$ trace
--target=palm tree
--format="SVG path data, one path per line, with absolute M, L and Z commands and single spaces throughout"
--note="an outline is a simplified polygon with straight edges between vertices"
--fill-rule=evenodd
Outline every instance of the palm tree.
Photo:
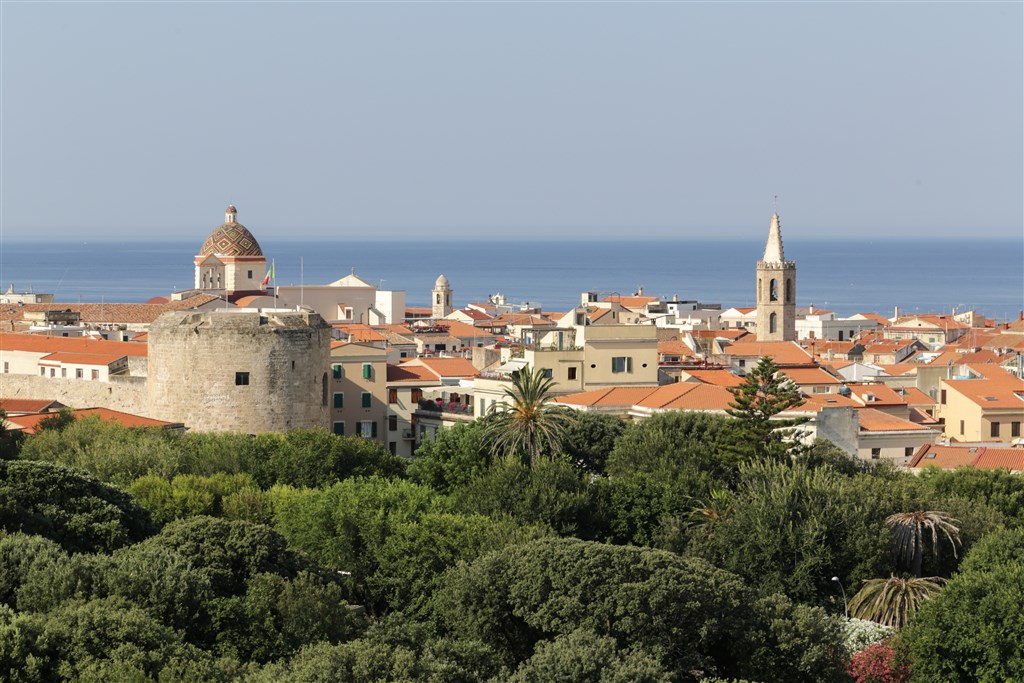
M 932 551 L 936 558 L 939 553 L 940 532 L 948 540 L 952 548 L 954 557 L 958 557 L 957 551 L 961 543 L 957 520 L 951 518 L 948 513 L 936 511 L 918 511 L 893 514 L 886 518 L 886 524 L 892 531 L 893 550 L 898 560 L 903 560 L 916 577 L 920 577 L 922 572 L 923 546 L 926 534 L 930 530 Z
M 938 577 L 912 577 L 906 579 L 890 575 L 890 578 L 865 580 L 862 588 L 852 599 L 849 604 L 849 612 L 854 617 L 874 621 L 883 625 L 899 629 L 917 612 L 923 602 L 935 596 L 941 589 L 945 579 Z
M 566 430 L 574 419 L 571 410 L 554 404 L 551 389 L 555 382 L 550 377 L 546 377 L 543 369 L 526 366 L 512 375 L 512 387 L 504 390 L 509 402 L 493 405 L 485 433 L 486 440 L 490 441 L 492 453 L 496 455 L 517 454 L 528 459 L 531 465 L 536 465 L 545 450 L 551 455 L 559 454 Z

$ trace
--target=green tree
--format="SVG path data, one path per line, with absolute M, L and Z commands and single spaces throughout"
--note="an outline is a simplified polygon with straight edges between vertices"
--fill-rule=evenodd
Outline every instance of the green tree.
M 995 532 L 981 541 L 968 553 L 960 571 L 951 578 L 935 598 L 924 603 L 914 619 L 898 634 L 898 647 L 910 658 L 914 682 L 940 683 L 977 681 L 987 683 L 1024 680 L 1024 592 L 1024 563 L 1021 559 L 1021 535 L 1019 531 L 1004 530 Z
M 791 438 L 794 434 L 793 428 L 808 421 L 806 417 L 782 419 L 776 417 L 784 411 L 802 404 L 804 400 L 796 386 L 787 378 L 780 375 L 779 368 L 770 357 L 764 356 L 746 375 L 739 386 L 729 388 L 735 399 L 727 413 L 740 420 L 743 437 L 740 454 L 771 459 L 788 459 L 794 451 Z
M 850 614 L 857 618 L 868 620 L 897 629 L 901 628 L 911 620 L 924 602 L 935 597 L 941 590 L 945 580 L 940 577 L 917 577 L 905 578 L 892 576 L 887 579 L 873 579 L 864 581 L 864 585 L 852 599 L 849 604 Z
M 562 444 L 564 453 L 581 471 L 597 474 L 604 474 L 608 457 L 614 447 L 616 441 L 626 429 L 626 423 L 617 416 L 590 412 L 578 412 L 566 430 Z
M 447 493 L 463 485 L 476 476 L 487 471 L 491 462 L 491 454 L 485 439 L 485 426 L 489 418 L 483 417 L 471 423 L 460 423 L 449 429 L 440 430 L 433 441 L 424 441 L 417 450 L 415 459 L 408 465 L 408 475 L 414 482 L 431 487 L 443 493 Z
M 641 650 L 622 651 L 615 639 L 585 630 L 577 630 L 568 634 L 559 636 L 552 640 L 539 643 L 532 656 L 520 665 L 514 674 L 504 680 L 510 683 L 669 683 L 675 679 L 661 664 L 657 658 Z
M 551 390 L 555 383 L 553 379 L 545 376 L 543 369 L 525 366 L 512 376 L 512 387 L 504 390 L 508 402 L 497 403 L 492 409 L 492 418 L 487 422 L 486 437 L 494 454 L 521 457 L 532 465 L 536 465 L 545 452 L 552 457 L 561 453 L 566 432 L 574 419 L 574 415 L 570 410 L 554 404 Z
M 959 529 L 956 525 L 959 520 L 952 519 L 947 513 L 938 511 L 916 511 L 896 513 L 886 518 L 886 525 L 892 530 L 893 551 L 899 561 L 916 576 L 921 577 L 925 541 L 930 537 L 933 556 L 938 557 L 940 550 L 940 540 L 943 536 L 948 541 L 955 557 L 961 542 Z
M 9 460 L 17 458 L 20 450 L 23 435 L 20 430 L 12 430 L 8 421 L 6 411 L 0 408 L 0 460 Z
M 84 473 L 48 463 L 25 461 L 0 461 L 0 529 L 40 535 L 55 541 L 67 550 L 77 552 L 108 551 L 145 538 L 155 531 L 148 513 L 123 491 L 103 483 Z

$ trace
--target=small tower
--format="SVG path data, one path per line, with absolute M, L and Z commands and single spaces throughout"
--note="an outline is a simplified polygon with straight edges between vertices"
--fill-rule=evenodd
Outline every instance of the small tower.
M 779 216 L 776 212 L 772 217 L 768 236 L 762 260 L 758 261 L 756 266 L 757 284 L 757 336 L 759 341 L 792 341 L 796 339 L 795 321 L 796 317 L 795 293 L 796 279 L 796 263 L 792 261 L 785 261 Z
M 432 318 L 437 319 L 444 318 L 452 312 L 452 293 L 449 281 L 442 273 L 437 279 L 432 294 Z

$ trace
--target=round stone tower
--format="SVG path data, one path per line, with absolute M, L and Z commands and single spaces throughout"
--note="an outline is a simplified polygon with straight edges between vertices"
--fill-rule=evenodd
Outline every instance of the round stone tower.
M 183 424 L 191 430 L 254 433 L 329 426 L 328 377 L 331 338 L 329 325 L 316 313 L 285 311 L 214 310 L 209 312 L 179 311 L 162 314 L 149 328 L 148 377 L 149 416 Z

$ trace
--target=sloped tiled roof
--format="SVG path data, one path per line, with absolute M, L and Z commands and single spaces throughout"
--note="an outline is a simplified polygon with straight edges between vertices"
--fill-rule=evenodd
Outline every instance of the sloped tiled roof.
M 431 370 L 441 377 L 471 377 L 477 375 L 477 371 L 470 360 L 463 358 L 419 358 L 409 363 L 419 363 Z M 403 364 L 404 368 L 410 364 Z
M 72 415 L 77 419 L 95 415 L 105 422 L 114 422 L 126 427 L 140 428 L 149 427 L 162 427 L 171 428 L 182 427 L 181 423 L 175 423 L 158 420 L 137 415 L 105 408 L 88 408 L 72 411 Z M 54 418 L 54 412 L 20 416 L 7 419 L 13 427 L 21 429 L 25 434 L 33 434 L 38 431 L 39 423 L 48 418 Z
M 0 409 L 6 412 L 9 416 L 13 413 L 40 413 L 45 411 L 63 407 L 64 404 L 52 399 L 0 399 Z
M 0 333 L 0 350 L 11 351 L 21 351 L 45 354 L 61 352 L 91 354 L 118 354 L 122 356 L 146 356 L 148 352 L 148 345 L 144 343 L 130 342 L 102 341 L 77 337 L 53 337 L 44 335 Z
M 780 371 L 797 385 L 833 385 L 840 384 L 840 381 L 820 367 L 813 368 L 787 368 Z
M 945 469 L 954 469 L 958 467 L 970 466 L 982 469 L 1008 469 L 1014 471 L 1024 471 L 1024 448 L 992 448 L 984 446 L 958 446 L 929 444 L 922 447 L 909 462 L 908 467 L 921 468 L 933 466 Z
M 426 367 L 387 364 L 387 382 L 433 383 L 437 383 L 440 381 L 436 374 L 432 372 Z
M 924 431 L 929 427 L 888 414 L 878 410 L 869 408 L 863 408 L 858 411 L 860 427 L 860 431 L 873 433 L 882 432 L 909 431 Z
M 701 383 L 725 387 L 731 387 L 738 386 L 743 383 L 743 378 L 728 370 L 722 369 L 689 369 L 684 371 L 687 375 Z
M 795 342 L 752 342 L 740 341 L 731 344 L 724 349 L 725 353 L 733 357 L 754 358 L 759 358 L 763 356 L 770 356 L 779 366 L 790 365 L 810 365 L 814 363 L 814 359 Z
M 108 366 L 113 363 L 126 357 L 123 353 L 104 354 L 100 353 L 86 353 L 56 352 L 43 357 L 39 359 L 39 363 L 48 364 L 68 364 L 87 365 Z

